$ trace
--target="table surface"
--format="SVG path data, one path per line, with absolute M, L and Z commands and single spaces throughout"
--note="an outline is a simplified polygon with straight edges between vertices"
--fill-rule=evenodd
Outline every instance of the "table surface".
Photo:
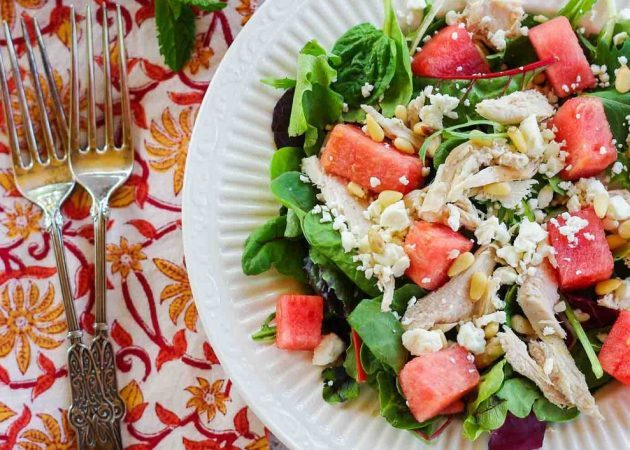
M 201 449 L 266 449 L 269 445 L 263 425 L 246 407 L 224 372 L 200 326 L 187 277 L 182 246 L 181 207 L 183 177 L 188 143 L 200 102 L 211 78 L 229 45 L 261 1 L 253 0 L 229 0 L 225 10 L 197 17 L 197 42 L 192 58 L 182 72 L 174 73 L 165 66 L 158 51 L 152 0 L 120 0 L 124 12 L 132 109 L 135 121 L 133 135 L 136 151 L 135 173 L 112 199 L 111 221 L 107 236 L 108 313 L 115 347 L 119 386 L 127 407 L 122 434 L 127 449 L 174 448 Z M 0 447 L 8 449 L 76 448 L 74 436 L 64 415 L 70 399 L 66 368 L 66 329 L 53 256 L 40 211 L 18 195 L 13 182 L 5 133 L 0 134 Z M 89 197 L 78 188 L 64 206 L 64 239 L 77 307 L 84 329 L 91 330 L 94 295 L 92 287 L 94 249 Z M 63 99 L 69 100 L 69 0 L 10 0 L 0 2 L 0 16 L 8 21 L 15 37 L 21 36 L 19 17 L 36 17 L 42 27 Z M 96 9 L 102 0 L 73 2 L 82 16 L 88 2 Z M 21 65 L 27 67 L 23 46 L 20 42 Z M 33 91 L 26 94 L 34 102 Z M 112 3 L 109 14 L 114 19 Z M 83 16 L 78 25 L 84 27 Z

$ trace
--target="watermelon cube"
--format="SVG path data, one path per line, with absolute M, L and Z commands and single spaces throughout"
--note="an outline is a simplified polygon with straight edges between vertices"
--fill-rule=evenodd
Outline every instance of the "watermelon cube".
M 566 146 L 562 148 L 567 152 L 566 167 L 559 175 L 565 180 L 577 180 L 581 178 L 587 178 L 599 174 L 617 159 L 617 152 L 612 142 L 613 136 L 601 100 L 593 97 L 577 97 L 569 100 L 560 107 L 552 120 L 552 124 L 557 129 L 555 140 L 559 142 L 566 142 Z
M 569 21 L 566 17 L 560 16 L 529 29 L 528 36 L 540 60 L 555 58 L 557 62 L 546 68 L 546 75 L 557 96 L 563 98 L 575 93 L 596 86 L 596 81 L 589 64 Z
M 589 207 L 572 214 L 564 213 L 556 219 L 551 220 L 548 229 L 550 242 L 554 249 L 560 288 L 564 290 L 572 290 L 586 288 L 607 279 L 612 275 L 614 262 L 613 257 L 606 240 L 602 222 L 597 216 L 593 209 Z
M 599 354 L 599 359 L 604 371 L 626 385 L 630 385 L 630 311 L 622 311 L 608 335 Z
M 465 403 L 461 400 L 456 400 L 456 401 L 449 405 L 448 405 L 442 410 L 437 414 L 439 415 L 451 415 L 458 414 L 464 411 L 465 407 Z
M 320 342 L 322 337 L 321 330 L 323 318 L 323 298 L 319 296 L 307 295 L 282 295 L 278 300 L 276 306 L 276 322 L 277 326 L 276 341 L 277 348 L 288 350 L 314 350 Z
M 479 382 L 480 376 L 474 364 L 474 359 L 465 348 L 457 345 L 436 352 L 424 354 L 409 361 L 400 372 L 399 377 L 400 386 L 413 415 L 418 422 L 422 422 L 438 415 L 448 407 L 474 389 Z
M 415 55 L 412 62 L 412 69 L 415 75 L 429 77 L 455 77 L 463 75 L 470 75 L 490 72 L 490 68 L 485 58 L 473 42 L 466 29 L 454 24 L 443 29 L 433 36 Z
M 405 250 L 410 260 L 410 265 L 406 272 L 407 277 L 423 288 L 429 290 L 433 290 L 444 284 L 448 279 L 447 271 L 454 260 L 453 253 L 462 253 L 470 251 L 474 244 L 461 234 L 442 224 L 422 221 L 416 221 L 406 237 L 405 242 Z
M 338 124 L 332 130 L 321 156 L 321 163 L 325 172 L 345 178 L 354 182 L 367 189 L 377 193 L 386 190 L 391 190 L 407 193 L 421 186 L 424 180 L 422 173 L 423 164 L 418 157 L 400 153 L 388 144 L 375 142 L 363 133 L 358 127 L 344 124 Z

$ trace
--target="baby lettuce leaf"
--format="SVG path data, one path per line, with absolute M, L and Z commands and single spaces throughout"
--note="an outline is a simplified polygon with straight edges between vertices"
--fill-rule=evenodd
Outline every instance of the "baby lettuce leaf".
M 547 422 L 558 423 L 568 422 L 576 418 L 579 414 L 578 408 L 568 408 L 570 409 L 560 408 L 543 397 L 535 401 L 533 408 L 533 411 L 538 419 L 538 420 Z
M 604 90 L 591 92 L 586 95 L 597 97 L 602 100 L 605 111 L 613 135 L 618 144 L 625 144 L 628 134 L 628 120 L 625 118 L 630 115 L 630 93 L 620 94 L 615 88 Z
M 508 403 L 495 396 L 494 395 L 480 404 L 475 414 L 477 423 L 480 429 L 487 431 L 495 430 L 501 427 L 505 421 L 508 410 Z
M 264 84 L 279 89 L 290 89 L 295 88 L 296 84 L 296 80 L 287 77 L 283 78 L 266 77 L 259 80 Z
M 392 311 L 395 311 L 398 315 L 403 316 L 408 306 L 408 304 L 412 297 L 416 297 L 416 299 L 420 299 L 426 295 L 426 291 L 416 284 L 409 283 L 395 290 L 392 302 L 390 306 Z M 381 304 L 383 296 L 379 296 L 373 300 L 380 302 Z
M 337 266 L 357 287 L 370 296 L 375 296 L 379 294 L 379 291 L 374 280 L 368 280 L 365 276 L 363 272 L 358 270 L 358 264 L 353 261 L 353 254 L 345 252 L 342 245 L 340 233 L 333 229 L 332 223 L 320 223 L 321 215 L 308 212 L 304 217 L 302 221 L 303 233 L 311 248 L 315 250 Z
M 490 430 L 483 427 L 479 420 L 481 415 L 484 414 L 483 419 L 484 424 L 487 425 L 496 420 L 496 414 L 490 411 L 492 405 L 489 401 L 494 394 L 499 391 L 505 378 L 504 368 L 506 365 L 506 360 L 502 360 L 482 375 L 480 382 L 477 389 L 477 396 L 474 401 L 469 404 L 468 409 L 463 425 L 463 435 L 466 439 L 475 440 L 480 437 L 483 433 Z M 507 413 L 507 402 L 503 402 L 499 408 L 499 415 L 504 409 Z M 499 404 L 494 404 L 495 408 Z M 483 404 L 484 409 L 480 409 Z
M 358 397 L 359 393 L 359 384 L 352 378 L 348 374 L 342 366 L 335 367 L 327 368 L 322 372 L 323 386 L 323 397 L 325 401 L 331 404 L 338 404 Z
M 301 180 L 301 173 L 294 171 L 283 173 L 272 181 L 271 186 L 271 191 L 278 201 L 284 206 L 291 209 L 302 219 L 306 213 L 313 209 L 318 202 L 316 197 L 317 192 L 314 186 Z
M 403 330 L 400 323 L 391 312 L 385 312 L 381 311 L 381 302 L 376 299 L 363 300 L 348 317 L 348 321 L 352 327 L 358 334 L 363 342 L 378 361 L 391 368 L 396 374 L 402 369 L 408 358 L 408 353 L 402 344 L 402 338 Z
M 270 177 L 272 181 L 286 172 L 299 172 L 301 169 L 301 162 L 305 155 L 302 149 L 298 147 L 282 147 L 273 154 L 270 166 Z
M 296 136 L 305 135 L 305 141 L 304 148 L 307 155 L 311 155 L 317 153 L 323 139 L 323 129 L 326 125 L 336 122 L 340 117 L 343 107 L 343 97 L 331 89 L 331 85 L 337 77 L 337 72 L 330 64 L 327 52 L 314 40 L 307 43 L 300 52 L 297 63 L 298 66 L 295 91 L 288 130 L 289 136 Z
M 459 137 L 452 137 L 443 141 L 437 149 L 434 156 L 433 161 L 434 168 L 437 169 L 440 165 L 444 163 L 446 159 L 452 150 L 467 140 Z
M 299 281 L 306 282 L 306 278 L 302 265 L 307 253 L 306 247 L 302 241 L 285 239 L 284 235 L 287 223 L 287 216 L 279 216 L 269 220 L 263 225 L 252 233 L 246 240 L 242 257 L 242 264 L 243 272 L 247 275 L 257 275 L 268 270 L 273 266 L 281 273 L 290 276 Z
M 536 400 L 542 398 L 540 391 L 532 382 L 524 378 L 513 378 L 505 381 L 496 395 L 499 398 L 506 401 L 508 410 L 517 417 L 524 418 L 529 415 Z

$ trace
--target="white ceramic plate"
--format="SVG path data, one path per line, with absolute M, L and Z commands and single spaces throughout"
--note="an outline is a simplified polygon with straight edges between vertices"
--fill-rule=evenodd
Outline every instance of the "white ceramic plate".
M 326 404 L 321 397 L 320 369 L 310 364 L 310 354 L 278 351 L 275 347 L 256 344 L 249 337 L 274 308 L 277 296 L 296 287 L 275 272 L 249 278 L 242 274 L 240 260 L 244 241 L 252 230 L 277 213 L 278 207 L 269 191 L 268 164 L 274 148 L 270 127 L 273 108 L 281 92 L 259 83 L 260 79 L 267 76 L 283 77 L 294 73 L 296 56 L 305 41 L 315 38 L 327 48 L 352 25 L 368 21 L 378 25 L 382 23 L 381 0 L 268 0 L 238 37 L 219 68 L 203 101 L 189 150 L 186 174 L 183 217 L 185 254 L 191 283 L 203 325 L 227 372 L 253 410 L 280 439 L 293 449 L 412 449 L 424 446 L 409 433 L 393 429 L 378 414 L 378 400 L 368 391 L 349 405 L 336 407 Z M 603 423 L 583 418 L 571 424 L 553 427 L 544 440 L 546 449 L 605 450 L 630 449 L 630 389 L 616 385 L 598 394 L 598 402 L 607 421 Z M 434 449 L 486 449 L 486 441 L 471 443 L 462 439 L 460 425 L 455 423 L 435 442 Z

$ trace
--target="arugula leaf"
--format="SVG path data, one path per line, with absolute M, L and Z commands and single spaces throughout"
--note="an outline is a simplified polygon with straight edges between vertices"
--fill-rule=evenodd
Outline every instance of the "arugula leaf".
M 597 0 L 569 0 L 565 6 L 558 11 L 558 15 L 567 17 L 571 23 L 574 27 L 578 25 L 581 18 L 585 16 L 594 6 L 597 2 Z
M 284 235 L 287 223 L 287 216 L 280 216 L 271 219 L 251 234 L 246 240 L 241 262 L 243 271 L 246 275 L 257 275 L 268 270 L 273 266 L 281 273 L 290 276 L 299 281 L 305 282 L 306 278 L 302 267 L 303 261 L 306 256 L 306 249 L 303 242 L 285 239 Z
M 466 439 L 471 440 L 475 440 L 485 432 L 489 431 L 489 428 L 485 428 L 480 424 L 479 419 L 480 414 L 485 412 L 483 419 L 483 425 L 494 424 L 497 414 L 502 414 L 503 408 L 507 414 L 507 401 L 504 406 L 500 406 L 498 411 L 492 412 L 489 410 L 491 405 L 489 401 L 494 394 L 498 392 L 504 382 L 505 376 L 504 369 L 507 363 L 504 359 L 497 363 L 489 370 L 482 375 L 477 390 L 477 396 L 473 402 L 469 403 L 467 413 L 463 425 L 463 434 Z M 484 409 L 480 409 L 483 403 Z M 494 404 L 495 408 L 499 404 Z
M 299 172 L 301 169 L 301 162 L 305 155 L 302 149 L 298 147 L 284 147 L 274 152 L 270 165 L 270 177 L 272 181 L 286 172 Z
M 338 404 L 358 397 L 359 393 L 359 384 L 352 378 L 348 374 L 342 366 L 337 367 L 327 368 L 322 372 L 323 386 L 323 397 L 326 402 L 332 404 Z
M 563 181 L 560 177 L 556 175 L 555 177 L 549 178 L 549 184 L 552 188 L 554 192 L 560 195 L 566 195 L 566 191 L 559 186 Z
M 277 327 L 270 325 L 271 321 L 275 320 L 276 314 L 275 312 L 268 316 L 264 322 L 259 330 L 251 336 L 254 341 L 261 342 L 274 342 L 276 338 Z
M 303 219 L 304 215 L 311 210 L 318 202 L 316 197 L 317 193 L 316 189 L 309 183 L 304 182 L 300 179 L 302 175 L 298 172 L 292 171 L 283 173 L 271 182 L 271 191 L 278 201 L 287 208 L 293 209 L 300 219 Z
M 540 399 L 536 400 L 533 406 L 533 410 L 538 420 L 548 422 L 561 423 L 573 420 L 575 418 L 579 415 L 579 410 L 575 408 L 564 409 L 557 406 L 542 396 Z
M 630 93 L 621 94 L 613 88 L 611 89 L 591 92 L 586 95 L 597 97 L 602 100 L 606 115 L 612 132 L 614 137 L 619 144 L 624 144 L 628 136 L 628 120 L 625 118 L 630 115 Z
M 296 80 L 287 77 L 283 78 L 266 77 L 260 80 L 262 83 L 278 89 L 282 89 L 284 90 L 288 89 L 295 88 L 296 84 Z
M 203 0 L 174 0 L 179 3 L 194 6 L 204 11 L 209 12 L 220 11 L 227 7 L 227 3 L 219 2 L 221 1 Z
M 392 313 L 381 311 L 381 302 L 375 299 L 370 300 L 363 300 L 348 317 L 348 321 L 352 327 L 358 334 L 377 360 L 390 367 L 397 373 L 402 369 L 408 358 L 408 353 L 402 344 L 402 338 L 403 330 L 400 322 L 396 319 Z
M 602 378 L 604 373 L 601 365 L 588 337 L 579 321 L 577 319 L 573 310 L 569 304 L 567 304 L 565 313 L 568 321 L 578 340 L 584 349 L 591 364 L 591 369 L 596 378 Z
M 158 33 L 158 41 L 160 52 L 164 57 L 166 64 L 172 69 L 176 71 L 180 70 L 189 59 L 194 45 L 195 37 L 195 17 L 193 11 L 187 6 L 183 5 L 175 0 L 155 0 L 154 5 L 156 22 Z
M 499 398 L 506 401 L 507 407 L 510 412 L 517 417 L 524 418 L 529 415 L 536 400 L 542 398 L 540 391 L 532 382 L 524 378 L 513 378 L 505 381 L 503 385 L 496 395 Z
M 307 155 L 312 155 L 318 152 L 323 138 L 321 131 L 326 125 L 336 122 L 341 115 L 343 107 L 343 97 L 331 89 L 331 85 L 337 77 L 337 72 L 331 65 L 325 50 L 314 40 L 309 42 L 303 47 L 298 56 L 296 84 L 288 132 L 291 137 L 305 135 L 304 149 Z

